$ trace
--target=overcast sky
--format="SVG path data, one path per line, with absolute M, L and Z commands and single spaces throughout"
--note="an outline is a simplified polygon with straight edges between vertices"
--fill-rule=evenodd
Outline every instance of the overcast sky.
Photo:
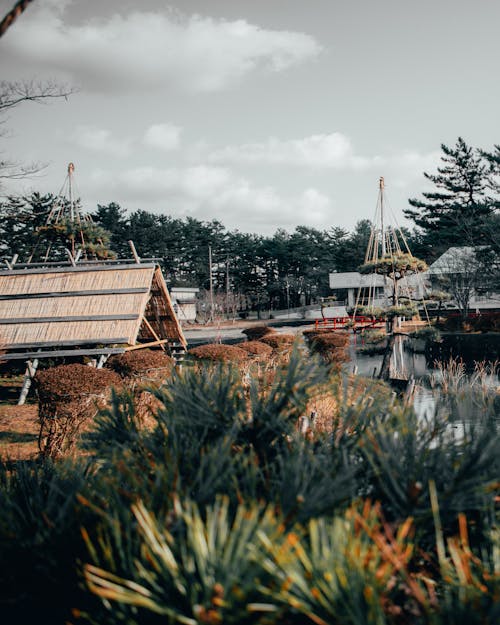
M 291 230 L 297 225 L 352 228 L 357 220 L 374 216 L 379 176 L 385 176 L 389 202 L 399 222 L 408 200 L 427 188 L 422 171 L 435 171 L 442 143 L 453 144 L 459 135 L 472 145 L 488 149 L 499 142 L 499 47 L 500 3 L 496 0 L 178 0 L 169 3 L 158 0 L 35 0 L 0 40 L 1 78 L 6 79 L 57 79 L 79 88 L 75 96 L 46 105 L 26 104 L 12 112 L 8 121 L 10 136 L 2 139 L 4 157 L 49 163 L 42 178 L 9 185 L 7 191 L 60 191 L 69 161 L 75 162 L 77 188 L 87 211 L 114 200 L 129 210 L 141 209 L 208 220 L 216 218 L 232 229 L 269 234 L 281 227 Z M 0 0 L 2 16 L 13 6 L 15 0 Z

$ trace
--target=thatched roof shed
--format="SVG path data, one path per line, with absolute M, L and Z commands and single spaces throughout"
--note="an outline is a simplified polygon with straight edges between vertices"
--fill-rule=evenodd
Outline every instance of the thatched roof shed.
M 155 345 L 186 347 L 186 342 L 160 268 L 154 263 L 130 264 L 83 264 L 74 266 L 13 269 L 0 272 L 0 341 L 8 352 L 2 357 L 8 360 L 66 356 L 110 354 Z

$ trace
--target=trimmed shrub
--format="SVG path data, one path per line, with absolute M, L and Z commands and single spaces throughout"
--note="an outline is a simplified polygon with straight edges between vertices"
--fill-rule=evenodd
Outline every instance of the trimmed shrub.
M 80 397 L 88 395 L 97 395 L 107 391 L 112 386 L 120 386 L 120 378 L 113 372 L 106 369 L 98 369 L 80 364 L 69 364 L 38 371 L 35 379 L 39 401 L 44 404 L 70 402 Z
M 280 334 L 276 333 L 262 337 L 261 341 L 276 350 L 285 350 L 291 348 L 295 340 L 295 335 L 289 334 Z
M 267 335 L 276 333 L 273 328 L 263 325 L 257 325 L 259 326 L 254 326 L 246 329 L 241 332 L 246 335 L 249 340 L 258 340 Z
M 349 359 L 348 351 L 349 339 L 349 335 L 344 332 L 318 334 L 311 340 L 311 347 L 312 351 L 321 355 L 326 362 L 340 364 L 348 361 Z
M 482 314 L 469 320 L 469 322 L 473 331 L 490 332 L 500 332 L 500 313 L 489 313 L 487 314 Z
M 263 358 L 269 357 L 272 353 L 273 350 L 271 346 L 261 341 L 244 341 L 246 342 L 239 343 L 238 347 L 246 351 L 251 355 Z
M 139 377 L 161 370 L 163 373 L 170 372 L 173 366 L 173 359 L 164 352 L 160 350 L 143 349 L 130 351 L 114 356 L 108 360 L 108 367 L 119 374 L 122 378 Z
M 318 328 L 314 327 L 314 328 L 307 329 L 302 332 L 303 335 L 306 340 L 310 341 L 316 336 L 318 336 L 324 334 L 328 334 L 332 333 L 332 329 L 324 327 L 325 328 Z
M 118 373 L 123 379 L 123 383 L 132 393 L 136 416 L 138 423 L 142 427 L 151 428 L 155 426 L 155 420 L 152 416 L 158 406 L 158 402 L 151 389 L 160 385 L 171 376 L 174 366 L 174 360 L 162 350 L 140 349 L 142 350 L 134 350 L 112 357 L 108 362 L 108 366 Z
M 197 360 L 201 360 L 217 362 L 227 362 L 240 363 L 244 361 L 248 358 L 248 353 L 239 347 L 222 344 L 206 344 L 190 349 L 188 353 L 192 357 Z
M 121 387 L 121 380 L 117 373 L 104 369 L 99 369 L 79 364 L 70 364 L 39 371 L 35 377 L 39 406 L 40 431 L 39 436 L 39 448 L 43 456 L 56 458 L 72 451 L 77 442 L 80 431 L 86 422 L 90 421 L 105 404 L 110 394 L 111 387 Z

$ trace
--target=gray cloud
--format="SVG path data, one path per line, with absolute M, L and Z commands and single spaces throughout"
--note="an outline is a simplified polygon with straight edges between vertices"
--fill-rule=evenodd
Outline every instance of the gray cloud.
M 143 140 L 144 145 L 167 152 L 176 149 L 180 147 L 180 139 L 182 128 L 179 126 L 169 123 L 152 124 L 146 131 Z
M 219 218 L 229 228 L 242 227 L 250 231 L 273 232 L 277 218 L 282 227 L 292 228 L 306 217 L 309 224 L 318 227 L 327 222 L 332 212 L 332 206 L 329 198 L 315 188 L 307 188 L 298 194 L 283 196 L 275 188 L 256 186 L 246 179 L 225 168 L 201 165 L 192 167 L 176 168 L 139 167 L 122 171 L 117 175 L 103 169 L 94 171 L 90 178 L 92 193 L 102 197 L 104 192 L 120 202 L 125 197 L 128 204 L 135 202 L 179 215 L 191 215 L 201 219 Z
M 107 154 L 118 157 L 123 157 L 130 154 L 132 140 L 127 138 L 117 138 L 113 136 L 110 130 L 92 126 L 78 125 L 75 130 L 72 137 L 72 141 L 78 146 L 97 153 Z
M 367 156 L 356 154 L 350 138 L 339 132 L 327 134 L 318 134 L 298 139 L 282 140 L 271 136 L 267 141 L 226 146 L 208 153 L 209 162 L 217 164 L 246 165 L 250 164 L 261 165 L 277 165 L 294 166 L 317 169 L 331 169 L 361 171 L 384 168 L 397 171 L 403 178 L 408 171 L 419 172 L 435 165 L 440 155 L 436 152 L 424 154 L 409 150 L 399 150 L 391 154 Z
M 153 89 L 171 86 L 194 92 L 207 92 L 220 90 L 232 85 L 256 70 L 279 72 L 318 55 L 322 48 L 313 37 L 300 32 L 264 29 L 243 19 L 232 21 L 195 15 L 187 16 L 170 11 L 156 12 L 137 11 L 124 15 L 116 14 L 106 18 L 93 18 L 79 25 L 71 25 L 65 22 L 64 2 L 60 7 L 50 4 L 34 6 L 19 23 L 16 36 L 5 41 L 5 48 L 34 67 L 43 67 L 45 71 L 61 72 L 82 84 L 85 88 L 102 91 L 135 90 L 139 87 Z

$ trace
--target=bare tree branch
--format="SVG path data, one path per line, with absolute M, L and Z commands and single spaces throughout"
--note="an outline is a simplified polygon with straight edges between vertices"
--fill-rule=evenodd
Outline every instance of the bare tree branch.
M 14 161 L 0 161 L 0 180 L 4 179 L 13 180 L 27 179 L 32 177 L 44 170 L 47 166 L 47 164 L 39 163 L 32 163 L 28 165 L 24 164 L 24 165 Z
M 0 83 L 0 112 L 14 108 L 24 102 L 46 103 L 49 100 L 63 97 L 66 98 L 77 90 L 73 87 L 53 81 L 46 81 L 44 82 L 31 80 L 27 81 L 8 81 L 2 80 Z
M 52 80 L 46 81 L 23 80 L 17 81 L 9 81 L 1 80 L 0 85 L 0 115 L 5 115 L 12 109 L 25 102 L 32 102 L 40 104 L 47 103 L 53 99 L 66 98 L 77 90 L 72 87 Z M 48 165 L 41 163 L 24 164 L 4 158 L 0 163 L 0 180 L 17 180 L 31 177 L 41 172 Z M 5 137 L 8 133 L 3 126 L 6 120 L 0 118 L 0 137 Z
M 6 14 L 6 15 L 0 23 L 0 37 L 4 35 L 4 34 L 11 25 L 17 18 L 28 6 L 33 0 L 21 0 L 16 3 L 11 11 Z

